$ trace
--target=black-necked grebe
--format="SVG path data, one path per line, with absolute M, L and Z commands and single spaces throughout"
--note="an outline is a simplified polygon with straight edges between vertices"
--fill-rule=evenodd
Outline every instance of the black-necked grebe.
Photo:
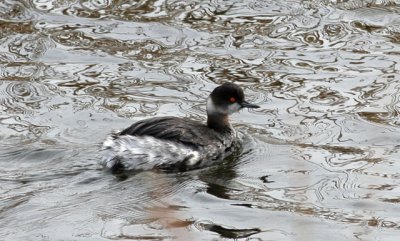
M 213 161 L 222 159 L 231 153 L 236 139 L 236 133 L 229 121 L 228 116 L 244 108 L 259 108 L 259 106 L 245 101 L 243 90 L 235 84 L 231 83 L 225 83 L 215 88 L 207 99 L 207 124 L 185 118 L 171 117 L 158 117 L 142 120 L 135 123 L 118 134 L 110 136 L 103 144 L 103 150 L 106 151 L 103 160 L 103 164 L 112 171 L 131 170 L 143 170 L 156 168 L 167 169 L 188 170 L 207 165 Z

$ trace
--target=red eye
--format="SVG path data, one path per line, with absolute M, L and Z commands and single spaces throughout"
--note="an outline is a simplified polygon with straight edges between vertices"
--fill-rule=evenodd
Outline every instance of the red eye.
M 232 97 L 230 97 L 229 101 L 232 103 L 236 102 L 236 98 Z

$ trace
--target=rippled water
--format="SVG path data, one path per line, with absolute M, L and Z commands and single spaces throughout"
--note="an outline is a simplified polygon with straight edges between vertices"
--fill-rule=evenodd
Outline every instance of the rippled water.
M 400 235 L 400 158 L 399 145 L 400 118 L 399 111 L 400 93 L 400 2 L 396 0 L 253 1 L 207 1 L 37 0 L 2 0 L 0 6 L 0 236 L 5 240 L 224 240 L 397 240 Z M 205 98 L 214 87 L 225 81 L 234 81 L 244 87 L 250 100 L 263 108 L 233 116 L 234 125 L 244 135 L 243 152 L 213 167 L 184 173 L 141 172 L 126 179 L 120 179 L 104 171 L 98 163 L 99 144 L 111 131 L 129 126 L 132 122 L 151 116 L 175 115 L 204 120 Z

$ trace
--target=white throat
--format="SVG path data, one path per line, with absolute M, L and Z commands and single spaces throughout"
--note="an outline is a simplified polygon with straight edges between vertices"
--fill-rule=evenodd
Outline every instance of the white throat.
M 207 101 L 206 106 L 207 115 L 213 115 L 219 113 L 219 110 L 218 112 L 217 108 L 214 103 L 211 97 L 208 97 Z

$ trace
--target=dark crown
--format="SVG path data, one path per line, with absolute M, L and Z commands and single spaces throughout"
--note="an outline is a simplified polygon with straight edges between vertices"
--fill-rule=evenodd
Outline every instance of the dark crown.
M 213 101 L 216 105 L 223 105 L 229 103 L 230 103 L 230 98 L 235 98 L 239 103 L 243 101 L 244 99 L 244 93 L 242 89 L 237 85 L 232 83 L 225 83 L 215 88 L 210 95 Z

